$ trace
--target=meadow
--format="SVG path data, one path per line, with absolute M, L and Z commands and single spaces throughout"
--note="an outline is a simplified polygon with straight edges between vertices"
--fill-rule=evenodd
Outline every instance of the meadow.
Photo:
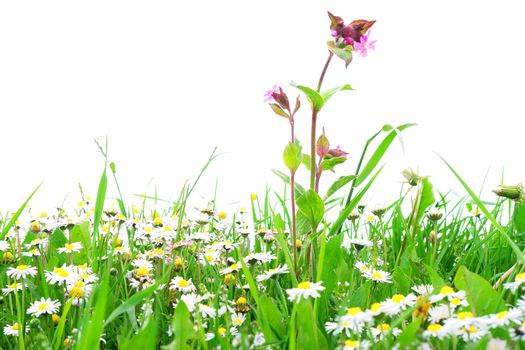
M 328 12 L 329 26 L 328 56 L 315 87 L 297 84 L 286 87 L 273 86 L 264 96 L 270 117 L 281 118 L 290 131 L 290 140 L 283 140 L 283 163 L 272 170 L 284 185 L 282 190 L 267 188 L 260 193 L 246 194 L 250 205 L 227 212 L 216 206 L 217 198 L 210 198 L 207 207 L 196 208 L 189 204 L 201 177 L 218 156 L 214 151 L 193 181 L 187 181 L 173 201 L 158 195 L 144 194 L 137 196 L 140 205 L 126 203 L 118 185 L 117 164 L 109 158 L 107 144 L 97 144 L 104 160 L 97 193 L 90 196 L 80 187 L 77 201 L 38 214 L 27 209 L 39 185 L 21 206 L 0 215 L 0 322 L 2 329 L 0 349 L 442 349 L 521 349 L 525 343 L 525 299 L 521 298 L 525 277 L 525 193 L 522 185 L 493 184 L 493 196 L 482 199 L 444 158 L 443 163 L 466 192 L 460 200 L 432 186 L 431 179 L 411 169 L 400 170 L 399 198 L 390 203 L 365 203 L 367 193 L 381 191 L 374 187 L 390 148 L 413 124 L 381 126 L 364 144 L 353 174 L 341 174 L 321 193 L 323 174 L 335 171 L 350 155 L 330 141 L 324 129 L 320 132 L 316 121 L 331 97 L 352 93 L 352 85 L 322 88 L 331 63 L 351 67 L 352 60 L 365 58 L 375 48 L 369 32 L 376 21 L 358 20 L 348 22 Z M 304 148 L 295 132 L 295 114 L 306 109 L 312 119 Z M 298 172 L 308 173 L 310 183 L 302 184 L 295 179 Z

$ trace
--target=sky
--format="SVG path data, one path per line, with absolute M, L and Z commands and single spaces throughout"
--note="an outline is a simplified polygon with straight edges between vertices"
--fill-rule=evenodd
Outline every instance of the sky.
M 221 155 L 212 163 L 196 189 L 195 205 L 205 205 L 217 186 L 218 205 L 230 208 L 249 203 L 250 193 L 263 194 L 267 185 L 281 193 L 283 186 L 269 169 L 285 170 L 281 155 L 289 135 L 287 121 L 273 114 L 263 98 L 265 92 L 277 83 L 293 98 L 300 93 L 289 82 L 315 87 L 327 55 L 326 41 L 330 39 L 328 10 L 349 22 L 355 19 L 377 20 L 370 37 L 377 40 L 376 49 L 365 58 L 357 57 L 346 70 L 342 61 L 334 60 L 328 69 L 324 84 L 327 88 L 349 83 L 355 90 L 337 94 L 320 113 L 318 123 L 332 143 L 349 152 L 349 161 L 325 177 L 321 192 L 338 176 L 352 174 L 365 140 L 386 124 L 418 123 L 403 133 L 403 147 L 396 140 L 385 157 L 386 168 L 366 199 L 371 202 L 389 202 L 399 193 L 402 169 L 411 167 L 428 176 L 440 192 L 465 193 L 437 154 L 448 160 L 474 189 L 479 190 L 486 176 L 484 199 L 495 199 L 488 191 L 502 181 L 511 185 L 524 180 L 525 168 L 523 159 L 525 50 L 521 44 L 525 26 L 519 1 L 287 1 L 110 1 L 32 1 L 0 2 L 0 211 L 15 210 L 41 181 L 45 181 L 30 205 L 36 210 L 53 208 L 65 201 L 75 203 L 79 200 L 78 182 L 87 194 L 95 195 L 104 161 L 93 139 L 109 142 L 109 160 L 115 162 L 120 185 L 128 203 L 141 201 L 133 194 L 155 194 L 167 199 L 175 197 L 186 179 L 194 179 L 215 146 Z M 304 96 L 303 107 L 296 117 L 297 136 L 308 149 L 310 116 Z M 307 172 L 303 168 L 298 179 L 307 187 Z M 114 193 L 114 184 L 110 181 L 109 193 Z

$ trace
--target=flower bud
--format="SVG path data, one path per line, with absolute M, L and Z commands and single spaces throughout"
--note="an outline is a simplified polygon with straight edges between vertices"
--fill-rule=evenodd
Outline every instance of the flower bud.
M 31 232 L 36 234 L 40 232 L 41 230 L 41 226 L 39 222 L 38 221 L 34 221 L 31 223 L 30 230 Z
M 514 186 L 502 185 L 501 185 L 497 187 L 498 188 L 492 190 L 495 194 L 501 197 L 512 199 L 518 201 L 525 200 L 525 195 L 523 189 L 523 185 L 520 183 Z
M 376 204 L 371 210 L 371 211 L 374 215 L 378 217 L 382 217 L 385 213 L 387 208 L 386 208 L 384 204 Z
M 410 168 L 406 168 L 408 169 L 404 169 L 401 173 L 406 180 L 407 183 L 411 186 L 417 186 L 418 183 L 421 179 L 421 177 L 414 171 Z
M 60 320 L 60 316 L 56 314 L 52 314 L 52 320 L 55 326 L 56 325 L 57 325 Z
M 348 218 L 348 220 L 353 221 L 357 220 L 360 216 L 360 214 L 358 210 L 354 209 L 353 209 L 349 215 Z
M 8 263 L 13 261 L 14 259 L 14 255 L 10 252 L 5 252 L 3 255 L 3 262 Z
M 302 246 L 302 242 L 301 241 L 297 239 L 295 242 L 295 246 L 297 250 L 300 250 Z
M 427 218 L 432 221 L 439 221 L 443 216 L 443 212 L 439 209 L 435 207 L 432 207 L 427 213 Z
M 329 141 L 326 137 L 323 131 L 323 134 L 320 135 L 317 141 L 317 145 L 316 150 L 317 155 L 322 158 L 323 157 L 329 152 Z
M 346 152 L 340 149 L 340 148 L 339 144 L 335 149 L 330 149 L 328 152 L 329 155 L 333 157 L 342 157 L 347 158 L 347 157 L 349 153 Z

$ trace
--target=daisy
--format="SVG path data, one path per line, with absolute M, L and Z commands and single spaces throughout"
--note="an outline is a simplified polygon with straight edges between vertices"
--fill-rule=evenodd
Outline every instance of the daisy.
M 72 283 L 78 279 L 78 274 L 73 271 L 72 267 L 64 265 L 61 267 L 55 267 L 52 272 L 46 270 L 46 279 L 48 283 L 53 284 L 60 284 L 63 282 Z
M 3 333 L 4 331 L 4 335 L 9 336 L 18 336 L 19 328 L 18 323 L 16 322 L 12 325 L 8 325 L 4 326 Z M 26 326 L 25 332 L 27 333 L 29 330 Z
M 365 340 L 361 341 L 355 340 L 346 340 L 343 345 L 342 349 L 344 350 L 363 349 L 368 349 L 370 346 L 370 342 Z
M 53 314 L 58 312 L 60 306 L 60 302 L 57 300 L 52 301 L 50 298 L 45 299 L 42 297 L 40 301 L 36 301 L 28 308 L 27 313 L 37 317 L 43 314 Z
M 74 242 L 72 243 L 66 243 L 64 247 L 60 248 L 57 249 L 58 253 L 67 253 L 69 254 L 75 252 L 79 252 L 82 248 L 82 244 L 79 242 Z
M 39 256 L 41 255 L 40 251 L 36 248 L 33 248 L 27 252 L 22 252 L 22 255 L 25 256 L 31 257 L 34 256 Z
M 208 305 L 201 303 L 199 303 L 198 306 L 200 313 L 201 311 L 201 316 L 204 318 L 210 317 L 211 318 L 215 318 L 217 314 L 217 310 L 214 308 Z
M 298 284 L 297 288 L 287 289 L 286 292 L 288 294 L 288 298 L 291 302 L 295 301 L 299 302 L 301 298 L 307 299 L 311 297 L 313 298 L 317 298 L 320 296 L 319 292 L 325 289 L 321 281 L 315 283 L 313 282 L 309 282 L 305 281 Z
M 423 337 L 427 338 L 436 337 L 439 339 L 443 339 L 444 337 L 448 336 L 448 332 L 447 331 L 444 327 L 437 323 L 433 323 L 429 325 L 425 331 L 423 331 Z
M 407 308 L 413 306 L 416 302 L 417 297 L 411 293 L 406 296 L 399 294 L 394 295 L 392 298 L 388 299 L 384 302 L 384 312 L 389 315 L 394 315 Z
M 362 272 L 363 277 L 378 283 L 392 283 L 391 278 L 392 278 L 391 274 L 385 271 L 373 269 L 369 269 L 369 270 L 363 273 Z
M 521 324 L 523 315 L 522 311 L 518 309 L 512 309 L 508 311 L 503 311 L 496 314 L 491 315 L 487 318 L 486 322 L 491 328 L 495 328 L 509 325 L 511 323 L 517 324 Z
M 437 302 L 446 298 L 449 300 L 455 299 L 453 298 L 465 299 L 466 294 L 465 291 L 458 291 L 456 292 L 453 288 L 449 286 L 444 286 L 446 287 L 441 288 L 439 292 L 439 294 L 430 296 L 430 302 L 433 303 Z
M 440 305 L 436 306 L 430 308 L 428 314 L 429 312 L 429 318 L 432 323 L 438 323 L 442 320 L 447 319 L 451 317 L 451 310 L 449 306 L 445 304 Z
M 276 259 L 276 255 L 272 253 L 268 252 L 262 252 L 260 253 L 252 253 L 248 255 L 245 257 L 245 261 L 250 262 L 255 261 L 260 264 L 262 264 L 270 262 L 275 259 Z
M 171 290 L 175 290 L 180 291 L 184 293 L 192 293 L 196 291 L 196 289 L 190 278 L 189 280 L 186 280 L 178 275 L 171 280 L 169 289 Z
M 217 264 L 219 259 L 219 254 L 217 251 L 208 249 L 202 254 L 201 255 L 201 263 L 203 264 L 207 264 L 213 266 Z
M 423 284 L 419 285 L 412 287 L 412 290 L 418 294 L 418 295 L 425 296 L 429 295 L 433 293 L 433 287 L 432 285 L 428 285 Z
M 241 326 L 244 321 L 245 321 L 246 315 L 241 313 L 235 313 L 233 314 L 232 315 L 232 325 L 235 327 Z
M 6 295 L 10 294 L 22 289 L 23 287 L 23 283 L 14 282 L 14 283 L 8 285 L 4 288 L 2 290 L 3 294 Z
M 458 330 L 456 334 L 460 336 L 465 342 L 472 341 L 476 341 L 480 339 L 485 336 L 488 332 L 487 330 L 478 326 L 471 325 L 469 326 L 463 327 L 459 330 Z
M 11 267 L 6 272 L 7 276 L 17 279 L 20 279 L 27 278 L 27 276 L 32 276 L 32 277 L 36 276 L 37 272 L 37 270 L 35 267 L 26 265 L 19 265 L 15 268 Z
M 400 329 L 396 327 L 392 328 L 389 323 L 384 323 L 380 324 L 376 327 L 370 329 L 375 339 L 383 340 L 381 339 L 383 339 L 391 333 L 393 336 L 397 336 L 401 333 Z
M 241 265 L 237 263 L 233 263 L 227 268 L 221 270 L 220 273 L 222 275 L 229 274 L 235 271 L 239 271 L 241 267 Z
M 517 289 L 521 287 L 524 282 L 525 284 L 525 273 L 520 273 L 516 275 L 515 280 L 516 281 L 512 282 L 504 283 L 504 288 L 508 289 L 513 293 L 515 293 Z
M 257 276 L 256 279 L 259 282 L 261 282 L 269 279 L 275 275 L 281 274 L 285 274 L 289 272 L 289 268 L 286 266 L 279 266 L 274 269 L 270 269 Z

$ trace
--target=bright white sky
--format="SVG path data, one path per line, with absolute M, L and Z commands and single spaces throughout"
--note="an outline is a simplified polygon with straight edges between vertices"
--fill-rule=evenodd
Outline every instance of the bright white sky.
M 110 160 L 115 162 L 124 194 L 159 192 L 160 197 L 174 197 L 185 179 L 194 177 L 215 146 L 225 154 L 214 162 L 198 190 L 202 204 L 211 196 L 218 177 L 220 203 L 247 203 L 251 192 L 263 193 L 266 183 L 282 192 L 281 183 L 270 173 L 270 168 L 283 168 L 281 155 L 288 138 L 288 122 L 274 115 L 263 101 L 264 92 L 274 84 L 281 84 L 291 97 L 299 93 L 287 84 L 292 81 L 314 87 L 327 55 L 325 41 L 331 37 L 326 9 L 348 21 L 361 18 L 378 20 L 371 34 L 377 41 L 376 50 L 366 58 L 357 58 L 346 71 L 342 62 L 335 60 L 327 72 L 325 88 L 349 83 L 357 90 L 334 97 L 320 115 L 319 123 L 334 146 L 338 144 L 350 153 L 350 161 L 339 168 L 338 175 L 352 174 L 365 139 L 384 124 L 419 123 L 404 134 L 405 155 L 397 142 L 387 156 L 387 167 L 371 194 L 370 201 L 387 201 L 398 192 L 401 169 L 410 166 L 431 177 L 441 191 L 460 187 L 434 152 L 439 152 L 478 190 L 489 167 L 488 188 L 496 186 L 504 168 L 507 184 L 525 180 L 525 167 L 523 159 L 525 52 L 522 44 L 525 26 L 519 1 L 503 1 L 307 1 L 23 1 L 0 3 L 0 160 L 0 210 L 15 210 L 40 181 L 45 181 L 32 206 L 41 210 L 56 207 L 67 194 L 72 203 L 78 201 L 77 181 L 94 196 L 104 161 L 92 139 L 109 138 Z M 305 107 L 297 116 L 298 138 L 307 146 L 310 114 Z

